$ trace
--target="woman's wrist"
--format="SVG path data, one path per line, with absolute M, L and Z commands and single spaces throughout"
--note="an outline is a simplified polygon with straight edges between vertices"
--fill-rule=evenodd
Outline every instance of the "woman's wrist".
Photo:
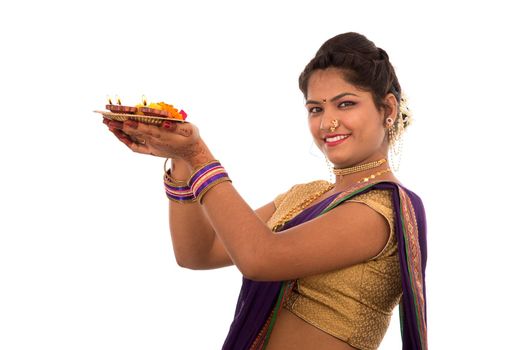
M 191 176 L 187 184 L 194 198 L 198 203 L 202 204 L 202 199 L 209 190 L 218 184 L 225 181 L 231 181 L 229 178 L 227 173 L 218 160 L 212 160 L 201 165 L 197 168 L 195 170 Z
M 181 159 L 172 158 L 171 161 L 171 169 L 167 169 L 167 164 L 170 160 L 168 157 L 164 164 L 164 186 L 167 196 L 171 201 L 183 204 L 190 204 L 195 202 L 196 198 L 188 185 L 188 181 L 190 177 L 190 170 L 187 164 Z
M 192 151 L 185 154 L 183 158 L 189 168 L 191 173 L 203 165 L 210 162 L 214 160 L 213 156 L 205 143 L 201 139 L 192 147 Z
M 192 170 L 188 164 L 187 162 L 180 158 L 171 158 L 170 161 L 170 169 L 169 173 L 172 178 L 175 179 L 182 181 L 187 181 L 191 175 L 192 174 Z
M 214 159 L 206 144 L 200 139 L 193 144 L 183 149 L 180 149 L 177 153 L 171 160 L 171 174 L 178 179 L 188 179 L 193 172 L 204 164 L 208 163 Z
M 224 169 L 217 160 L 214 159 L 211 153 L 203 141 L 199 140 L 197 143 L 178 153 L 176 157 L 171 158 L 171 169 L 167 169 L 168 157 L 164 165 L 164 185 L 167 197 L 174 202 L 185 204 L 190 204 L 196 202 L 201 203 L 204 195 L 213 187 L 219 183 L 226 181 L 231 181 Z

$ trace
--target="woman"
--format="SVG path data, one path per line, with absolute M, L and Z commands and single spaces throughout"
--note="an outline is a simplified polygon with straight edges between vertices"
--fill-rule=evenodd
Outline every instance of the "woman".
M 234 319 L 223 349 L 376 349 L 385 334 L 393 308 L 400 302 L 403 349 L 427 349 L 424 274 L 426 260 L 425 217 L 421 200 L 412 192 L 404 188 L 392 172 L 386 159 L 410 120 L 401 97 L 401 89 L 387 54 L 359 33 L 347 33 L 336 36 L 324 43 L 298 79 L 305 98 L 310 130 L 315 143 L 333 165 L 336 182 L 318 181 L 297 185 L 268 204 L 253 212 L 232 185 L 223 167 L 216 161 L 193 124 L 165 123 L 159 127 L 128 121 L 124 123 L 106 122 L 113 133 L 134 152 L 171 158 L 171 170 L 165 174 L 166 193 L 170 199 L 170 226 L 175 255 L 179 265 L 193 269 L 211 269 L 236 264 L 244 277 Z

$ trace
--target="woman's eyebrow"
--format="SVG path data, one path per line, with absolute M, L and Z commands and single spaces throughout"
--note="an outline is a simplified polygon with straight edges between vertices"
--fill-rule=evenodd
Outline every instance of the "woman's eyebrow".
M 353 93 L 348 92 L 344 92 L 342 93 L 337 95 L 330 99 L 330 102 L 332 102 L 336 100 L 345 96 L 350 95 L 354 96 L 359 97 L 358 95 Z M 321 101 L 311 100 L 307 100 L 305 104 L 322 104 L 322 102 Z

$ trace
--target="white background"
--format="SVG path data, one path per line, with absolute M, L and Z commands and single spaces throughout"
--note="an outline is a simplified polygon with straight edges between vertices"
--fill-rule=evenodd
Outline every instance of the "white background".
M 142 3 L 135 1 L 20 1 L 0 6 L 0 154 L 0 349 L 220 349 L 232 318 L 241 278 L 235 267 L 211 271 L 189 271 L 175 265 L 167 224 L 167 204 L 162 185 L 162 159 L 132 154 L 111 135 L 93 110 L 104 108 L 106 95 L 119 94 L 125 103 L 136 104 L 143 93 L 151 100 L 164 100 L 186 109 L 215 155 L 225 165 L 237 189 L 254 208 L 264 204 L 294 184 L 329 177 L 323 158 L 314 150 L 307 128 L 303 99 L 296 83 L 299 73 L 325 40 L 344 31 L 361 32 L 389 53 L 416 119 L 406 136 L 402 166 L 398 177 L 424 199 L 427 213 L 429 256 L 427 271 L 429 341 L 432 349 L 520 349 L 524 289 L 516 283 L 522 280 L 522 191 L 521 178 L 523 114 L 522 109 L 523 58 L 521 12 L 508 1 L 418 4 L 399 1 L 288 2 L 179 1 Z M 381 349 L 400 349 L 400 331 L 396 313 Z

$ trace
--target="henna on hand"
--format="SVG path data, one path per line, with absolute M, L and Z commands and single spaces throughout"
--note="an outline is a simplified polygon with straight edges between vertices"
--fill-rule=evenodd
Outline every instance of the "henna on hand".
M 181 148 L 177 151 L 177 155 L 185 161 L 186 161 L 191 168 L 196 169 L 201 165 L 206 163 L 214 159 L 211 153 L 207 147 L 204 143 L 200 141 L 193 145 L 186 147 Z
M 202 145 L 197 144 L 195 145 L 190 145 L 182 147 L 178 149 L 177 148 L 176 154 L 180 157 L 186 160 L 188 160 L 201 154 L 204 152 L 204 147 L 202 147 Z
M 176 130 L 177 133 L 183 136 L 189 137 L 193 135 L 193 129 L 191 128 L 182 127 L 178 127 Z

